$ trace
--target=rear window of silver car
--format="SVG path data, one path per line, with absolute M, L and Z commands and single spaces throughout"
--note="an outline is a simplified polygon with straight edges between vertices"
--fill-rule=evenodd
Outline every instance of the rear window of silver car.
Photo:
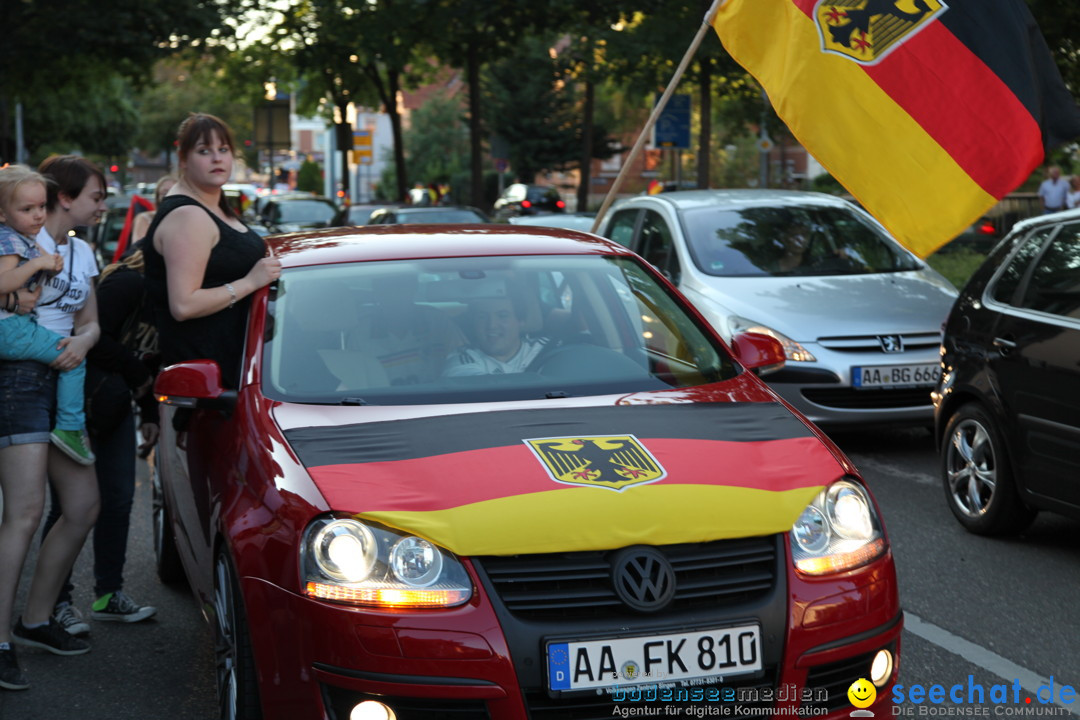
M 838 207 L 783 206 L 779 207 L 751 207 L 739 209 L 702 209 L 685 211 L 684 218 L 690 253 L 698 268 L 710 276 L 812 276 L 879 273 L 917 270 L 923 267 L 915 257 L 865 218 L 854 212 Z
M 432 404 L 544 398 L 636 392 L 696 386 L 732 378 L 738 370 L 724 349 L 653 276 L 632 259 L 595 256 L 533 256 L 464 258 L 352 263 L 287 269 L 272 294 L 264 350 L 263 393 L 277 400 L 341 404 Z

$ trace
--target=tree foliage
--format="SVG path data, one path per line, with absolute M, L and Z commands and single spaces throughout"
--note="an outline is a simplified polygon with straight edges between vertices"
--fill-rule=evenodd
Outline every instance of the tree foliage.
M 7 159 L 14 152 L 12 133 L 7 119 L 14 104 L 20 102 L 36 123 L 31 132 L 36 147 L 72 142 L 78 148 L 104 147 L 114 151 L 119 143 L 130 149 L 133 132 L 130 122 L 130 93 L 123 88 L 123 77 L 139 85 L 147 80 L 153 63 L 183 47 L 198 45 L 208 38 L 223 34 L 223 15 L 238 10 L 240 0 L 111 0 L 107 4 L 91 0 L 54 0 L 50 2 L 7 0 L 0 2 L 0 26 L 6 30 L 0 46 L 0 155 Z M 60 123 L 55 116 L 45 117 L 46 111 L 59 112 L 66 122 Z M 121 131 L 127 134 L 126 140 L 117 136 Z

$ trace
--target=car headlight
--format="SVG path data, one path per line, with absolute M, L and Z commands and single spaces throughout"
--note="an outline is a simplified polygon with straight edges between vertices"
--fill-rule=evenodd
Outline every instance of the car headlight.
M 325 516 L 313 521 L 306 530 L 301 548 L 303 592 L 306 596 L 330 601 L 387 608 L 414 607 L 451 607 L 467 602 L 472 594 L 472 584 L 460 560 L 427 540 L 347 516 Z
M 840 480 L 821 491 L 805 509 L 792 527 L 790 541 L 794 565 L 799 572 L 809 575 L 821 575 L 846 571 L 867 564 L 885 553 L 886 545 L 876 513 L 865 488 L 859 483 L 848 480 Z
M 798 342 L 771 328 L 743 317 L 733 316 L 729 319 L 732 335 L 741 332 L 752 332 L 771 336 L 780 342 L 784 349 L 787 360 L 797 362 L 816 362 L 815 356 Z

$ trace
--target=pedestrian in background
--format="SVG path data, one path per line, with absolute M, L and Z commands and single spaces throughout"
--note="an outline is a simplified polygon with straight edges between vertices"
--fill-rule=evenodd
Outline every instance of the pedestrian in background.
M 1080 175 L 1072 175 L 1069 180 L 1070 189 L 1066 197 L 1066 206 L 1071 209 L 1073 208 L 1080 207 Z
M 105 210 L 106 186 L 103 172 L 84 158 L 62 156 L 46 160 L 38 170 L 48 179 L 45 225 L 35 239 L 48 252 L 64 255 L 65 271 L 50 279 L 37 298 L 19 293 L 20 309 L 34 304 L 40 324 L 64 336 L 62 354 L 49 366 L 32 361 L 0 362 L 0 491 L 4 496 L 3 519 L 0 523 L 0 687 L 13 690 L 29 688 L 29 681 L 19 666 L 11 642 L 41 648 L 58 655 L 74 655 L 89 652 L 90 644 L 67 633 L 51 614 L 61 588 L 98 514 L 98 492 L 91 468 L 77 463 L 48 442 L 56 405 L 56 371 L 77 367 L 99 335 L 92 281 L 97 268 L 89 246 L 68 234 L 76 227 L 93 225 Z M 46 486 L 51 481 L 63 512 L 42 542 L 23 614 L 12 629 L 13 606 L 21 569 L 33 534 L 42 520 Z
M 131 236 L 132 246 L 146 235 L 156 211 L 163 199 L 177 182 L 177 178 L 171 174 L 166 174 L 156 182 L 154 195 L 155 209 L 142 212 L 135 216 L 132 222 L 132 231 Z
M 96 290 L 101 337 L 87 357 L 86 407 L 89 433 L 96 458 L 95 469 L 100 498 L 100 512 L 92 534 L 94 585 L 94 598 L 90 615 L 93 620 L 135 623 L 156 615 L 156 607 L 140 605 L 124 591 L 123 574 L 136 481 L 136 461 L 137 455 L 133 399 L 140 400 L 140 433 L 144 441 L 138 451 L 152 447 L 158 436 L 157 408 L 151 392 L 157 353 L 156 335 L 144 298 L 143 257 L 139 243 L 132 254 L 102 270 Z M 54 617 L 72 636 L 88 633 L 91 628 L 73 602 L 70 574 L 54 609 Z M 45 526 L 45 533 L 61 514 L 55 496 Z
M 1060 166 L 1049 166 L 1048 171 L 1048 177 L 1040 185 L 1038 193 L 1043 203 L 1045 213 L 1056 212 L 1066 208 L 1066 199 L 1070 186 L 1061 176 Z

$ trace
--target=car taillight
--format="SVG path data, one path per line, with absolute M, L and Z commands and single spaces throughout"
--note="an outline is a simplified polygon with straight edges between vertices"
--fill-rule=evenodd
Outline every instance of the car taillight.
M 523 200 L 521 204 L 523 208 L 529 208 L 533 205 L 532 204 L 529 200 Z
M 565 202 L 561 200 L 560 200 L 556 202 L 556 207 L 561 209 L 565 208 Z
M 996 229 L 991 222 L 984 222 L 978 226 L 977 231 L 979 234 L 990 235 L 996 235 Z

